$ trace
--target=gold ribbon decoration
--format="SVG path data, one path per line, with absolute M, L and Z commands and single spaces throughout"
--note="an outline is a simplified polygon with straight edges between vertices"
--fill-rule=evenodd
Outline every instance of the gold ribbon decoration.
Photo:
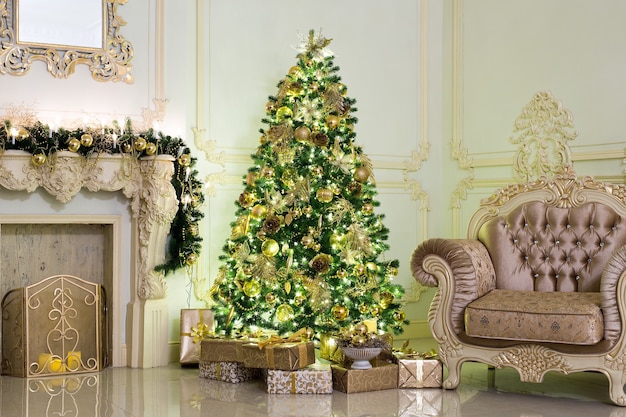
M 202 340 L 209 338 L 213 333 L 209 328 L 208 324 L 201 322 L 199 322 L 196 327 L 191 327 L 191 332 L 188 334 L 184 334 L 185 336 L 189 336 L 193 337 L 193 343 L 197 344 Z
M 303 341 L 307 338 L 307 328 L 302 328 L 288 337 L 282 338 L 276 335 L 271 335 L 268 339 L 258 342 L 258 348 L 262 349 L 267 346 L 272 345 L 284 343 L 295 343 Z

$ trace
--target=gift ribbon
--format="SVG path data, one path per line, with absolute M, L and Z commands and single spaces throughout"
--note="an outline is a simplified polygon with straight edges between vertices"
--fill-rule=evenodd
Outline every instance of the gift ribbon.
M 262 349 L 267 346 L 276 344 L 301 342 L 305 338 L 306 334 L 306 329 L 302 328 L 295 333 L 288 337 L 284 338 L 274 335 L 270 336 L 268 339 L 261 341 L 257 344 L 259 349 Z
M 221 371 L 220 362 L 216 362 L 215 364 L 216 376 L 216 380 L 221 380 Z
M 296 346 L 298 350 L 297 356 L 301 362 L 307 362 L 308 360 L 307 351 L 308 353 L 307 343 L 296 342 L 294 343 L 290 343 L 282 344 L 281 348 L 290 348 Z M 275 345 L 269 345 L 266 350 L 266 358 L 269 370 L 276 367 L 275 362 L 275 356 L 274 351 Z
M 191 327 L 191 332 L 187 333 L 181 333 L 181 336 L 189 336 L 193 337 L 193 342 L 196 343 L 200 342 L 202 340 L 210 338 L 214 333 L 209 329 L 209 325 L 205 323 L 200 322 L 196 327 Z
M 296 374 L 298 373 L 294 372 L 292 372 L 290 373 L 291 379 L 291 394 L 296 394 Z

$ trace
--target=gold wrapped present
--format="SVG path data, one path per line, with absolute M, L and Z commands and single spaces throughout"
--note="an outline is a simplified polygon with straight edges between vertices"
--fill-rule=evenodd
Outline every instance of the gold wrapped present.
M 243 345 L 250 343 L 249 339 L 220 338 L 216 337 L 207 339 L 201 341 L 201 349 L 200 360 L 208 362 L 243 362 Z
M 398 416 L 403 417 L 416 416 L 433 417 L 442 415 L 443 409 L 443 390 L 432 388 L 427 389 L 413 390 L 398 390 Z
M 333 390 L 331 369 L 329 364 L 314 363 L 304 368 L 293 371 L 288 371 L 273 369 L 265 370 L 264 375 L 268 393 L 273 394 L 332 394 Z
M 313 342 L 290 342 L 286 343 L 265 344 L 261 343 L 250 343 L 242 345 L 243 355 L 243 362 L 245 366 L 252 368 L 261 368 L 283 370 L 295 370 L 303 368 L 315 362 L 315 350 Z
M 394 389 L 398 387 L 398 364 L 382 362 L 375 362 L 372 368 L 363 370 L 343 368 L 345 367 L 335 364 L 331 365 L 333 382 L 333 389 L 346 393 L 351 393 L 375 391 L 389 389 Z
M 203 361 L 201 360 L 199 364 L 200 378 L 205 378 L 219 381 L 223 381 L 233 383 L 239 383 L 258 378 L 260 375 L 259 369 L 247 368 L 241 363 L 237 362 L 215 362 Z
M 442 387 L 443 371 L 442 363 L 438 360 L 437 355 L 434 351 L 425 353 L 411 353 L 407 354 L 398 352 L 394 352 L 394 361 L 399 365 L 398 384 L 398 388 L 438 388 Z
M 190 365 L 199 363 L 201 347 L 200 342 L 207 334 L 213 330 L 214 322 L 214 312 L 208 309 L 181 309 L 180 318 L 180 363 Z

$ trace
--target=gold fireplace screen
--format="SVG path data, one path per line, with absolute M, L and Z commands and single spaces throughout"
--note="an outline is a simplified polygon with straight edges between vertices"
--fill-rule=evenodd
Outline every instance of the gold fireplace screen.
M 2 357 L 1 370 L 3 374 L 21 377 L 30 377 L 91 372 L 97 372 L 106 366 L 107 339 L 106 322 L 106 306 L 104 290 L 100 284 L 92 283 L 71 275 L 55 275 L 30 286 L 14 289 L 8 292 L 2 300 Z

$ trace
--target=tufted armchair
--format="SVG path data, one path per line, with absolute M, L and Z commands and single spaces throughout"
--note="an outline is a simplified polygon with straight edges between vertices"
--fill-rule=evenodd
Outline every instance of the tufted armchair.
M 516 369 L 522 381 L 540 383 L 548 370 L 566 373 L 594 370 L 604 373 L 609 380 L 611 401 L 626 407 L 626 344 L 623 331 L 626 306 L 626 186 L 598 182 L 588 176 L 580 181 L 569 167 L 564 172 L 549 180 L 545 178 L 533 182 L 508 186 L 485 200 L 470 220 L 467 239 L 428 239 L 416 248 L 411 259 L 411 269 L 414 277 L 426 286 L 438 286 L 428 317 L 432 333 L 439 345 L 439 355 L 449 371 L 443 388 L 453 389 L 459 385 L 462 363 L 476 360 L 496 368 L 509 367 Z

